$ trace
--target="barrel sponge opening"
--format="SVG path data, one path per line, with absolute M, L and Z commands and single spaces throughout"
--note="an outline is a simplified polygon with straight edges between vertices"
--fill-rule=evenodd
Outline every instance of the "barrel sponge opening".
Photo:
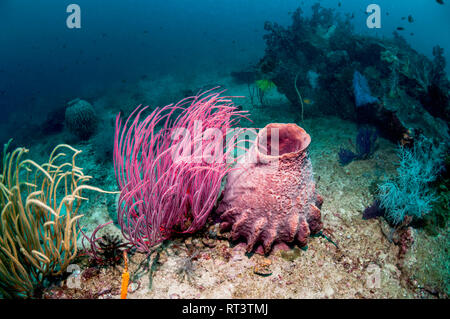
M 310 135 L 302 128 L 295 124 L 291 123 L 287 124 L 277 123 L 271 123 L 261 130 L 258 136 L 258 151 L 264 155 L 275 156 L 280 156 L 289 153 L 298 153 L 304 151 L 309 145 L 311 141 Z

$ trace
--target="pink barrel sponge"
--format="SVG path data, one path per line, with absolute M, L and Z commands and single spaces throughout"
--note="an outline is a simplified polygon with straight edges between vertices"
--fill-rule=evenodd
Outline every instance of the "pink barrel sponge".
M 274 123 L 268 125 L 259 132 L 247 157 L 240 159 L 234 170 L 229 173 L 222 200 L 218 209 L 222 221 L 221 226 L 222 230 L 231 230 L 231 238 L 235 241 L 243 237 L 247 243 L 247 251 L 251 252 L 261 244 L 263 249 L 266 254 L 271 251 L 273 244 L 280 243 L 296 243 L 300 246 L 306 245 L 309 235 L 319 232 L 322 227 L 320 208 L 323 200 L 316 192 L 311 162 L 308 155 L 307 148 L 311 141 L 309 134 L 303 129 L 295 124 L 282 124 Z M 275 137 L 279 143 L 272 143 Z

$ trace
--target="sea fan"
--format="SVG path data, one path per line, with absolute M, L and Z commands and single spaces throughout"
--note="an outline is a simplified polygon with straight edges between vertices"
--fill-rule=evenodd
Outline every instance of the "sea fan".
M 365 106 L 366 105 L 375 103 L 379 102 L 377 98 L 372 96 L 371 92 L 366 79 L 362 74 L 357 71 L 354 72 L 353 83 L 354 93 L 355 99 L 355 103 L 357 107 Z

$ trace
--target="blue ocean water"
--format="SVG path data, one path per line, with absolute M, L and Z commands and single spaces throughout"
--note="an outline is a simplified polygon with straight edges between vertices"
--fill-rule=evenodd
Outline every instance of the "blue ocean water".
M 228 71 L 258 60 L 264 53 L 264 21 L 274 21 L 282 25 L 290 24 L 290 14 L 300 5 L 309 15 L 311 6 L 315 1 L 279 0 L 151 0 L 110 1 L 92 0 L 65 1 L 53 0 L 32 1 L 28 0 L 0 0 L 0 105 L 3 114 L 0 121 L 6 122 L 11 112 L 33 113 L 37 110 L 50 109 L 74 97 L 91 95 L 99 91 L 112 89 L 121 81 L 134 82 L 144 75 L 152 78 L 171 73 L 199 73 L 212 68 Z M 421 53 L 431 57 L 432 47 L 437 44 L 444 48 L 445 57 L 450 58 L 450 39 L 446 34 L 449 29 L 450 5 L 439 5 L 436 1 L 398 1 L 380 0 L 376 2 L 382 8 L 382 28 L 369 30 L 365 24 L 365 7 L 374 1 L 349 1 L 327 0 L 319 2 L 325 7 L 332 7 L 343 13 L 354 13 L 355 31 L 363 33 L 389 37 L 398 26 L 405 26 L 405 39 Z M 68 29 L 65 23 L 67 16 L 66 7 L 74 1 L 82 8 L 82 29 Z M 409 15 L 414 16 L 414 24 L 400 19 Z

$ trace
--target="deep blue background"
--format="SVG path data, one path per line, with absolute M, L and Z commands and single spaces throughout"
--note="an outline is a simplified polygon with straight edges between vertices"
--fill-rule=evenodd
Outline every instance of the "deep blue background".
M 121 81 L 134 82 L 142 76 L 155 77 L 170 73 L 176 74 L 205 72 L 212 68 L 221 69 L 225 72 L 257 62 L 264 52 L 263 24 L 267 20 L 290 25 L 290 13 L 302 4 L 306 13 L 316 1 L 280 0 L 74 0 L 0 0 L 0 107 L 2 111 L 0 122 L 6 120 L 11 112 L 33 113 L 44 108 L 51 109 L 72 98 L 114 88 L 115 84 Z M 356 31 L 390 36 L 397 26 L 406 26 L 405 37 L 417 50 L 429 56 L 434 45 L 438 44 L 444 47 L 446 57 L 450 62 L 450 21 L 450 4 L 440 5 L 433 0 L 380 0 L 376 1 L 346 0 L 319 1 L 325 6 L 335 7 L 341 2 L 340 11 L 355 13 Z M 382 30 L 368 30 L 365 24 L 365 8 L 370 3 L 378 3 L 382 9 Z M 82 10 L 82 30 L 68 30 L 65 23 L 67 17 L 66 8 L 69 3 L 78 3 Z M 400 18 L 413 14 L 415 21 L 412 25 Z

